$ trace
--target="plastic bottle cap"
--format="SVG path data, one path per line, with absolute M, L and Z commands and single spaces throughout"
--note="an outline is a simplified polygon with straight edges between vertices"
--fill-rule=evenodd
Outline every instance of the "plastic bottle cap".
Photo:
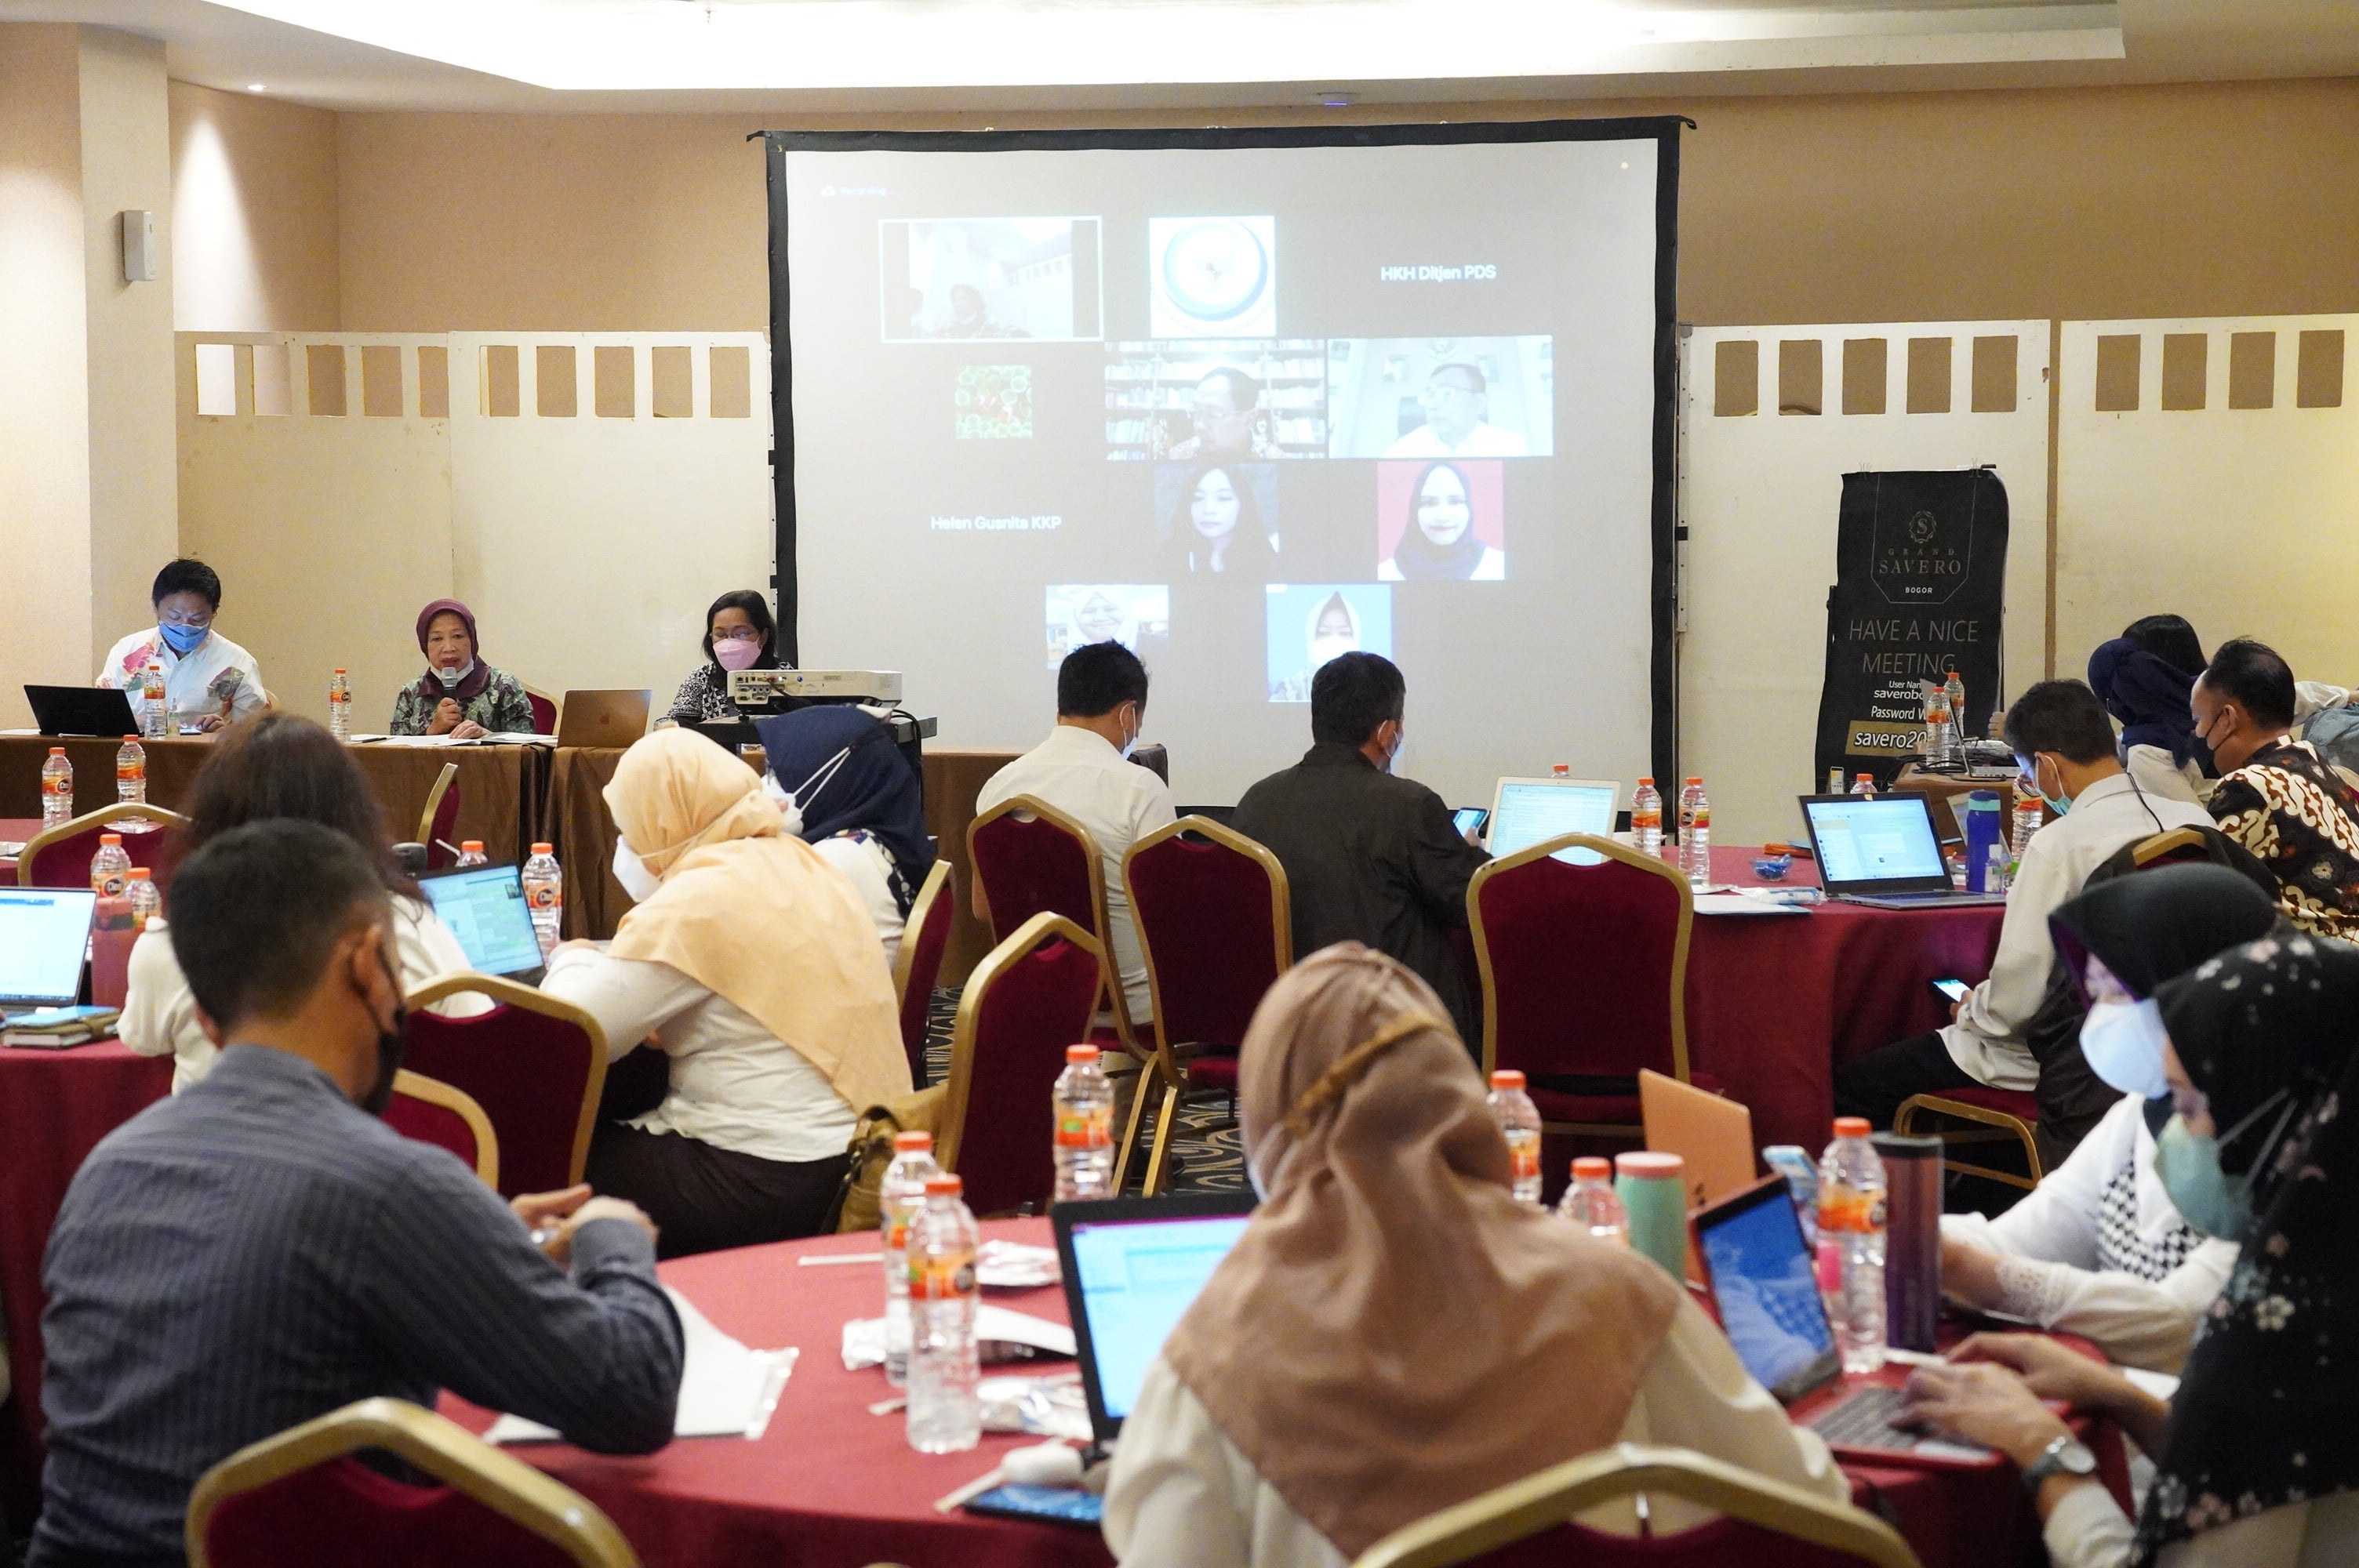
M 530 845 L 531 853 L 535 855 L 547 855 L 553 854 L 553 848 L 551 844 L 545 842 L 537 842 Z
M 101 842 L 103 846 L 113 846 L 119 847 L 122 843 L 122 835 L 118 833 L 103 833 L 101 837 Z
M 1868 773 L 1863 772 L 1854 775 L 1854 782 L 1872 779 L 1872 774 Z
M 136 866 L 130 869 L 129 875 L 134 878 L 146 879 L 150 878 L 150 871 L 148 868 Z
M 1510 1070 L 1496 1070 L 1491 1074 L 1491 1085 L 1494 1089 L 1502 1090 L 1511 1089 L 1520 1091 L 1526 1087 L 1527 1078 L 1523 1071 Z
M 924 1189 L 928 1196 L 949 1195 L 959 1195 L 962 1194 L 962 1179 L 955 1173 L 940 1173 L 926 1179 Z
M 1701 785 L 1703 782 L 1701 775 L 1688 775 L 1684 782 L 1689 784 Z
M 343 667 L 338 666 L 332 672 L 337 675 L 343 675 L 347 674 L 347 670 Z
M 127 743 L 136 743 L 137 737 L 131 734 L 125 734 L 123 738 L 124 741 Z
M 1100 1062 L 1101 1052 L 1099 1047 L 1088 1044 L 1074 1044 L 1067 1046 L 1066 1060 L 1070 1065 L 1095 1065 Z
M 481 852 L 484 847 L 482 841 L 474 840 L 462 840 L 461 847 L 462 852 Z
M 1655 783 L 1652 775 L 1641 775 L 1636 782 L 1643 786 L 1650 786 Z
M 1603 1157 L 1592 1156 L 1575 1158 L 1571 1163 L 1571 1174 L 1578 1179 L 1605 1179 L 1613 1173 L 1612 1162 Z
M 49 755 L 52 757 L 62 757 L 65 753 L 63 747 L 53 747 L 49 749 Z
M 898 1131 L 895 1134 L 894 1146 L 897 1152 L 930 1152 L 932 1145 L 932 1136 L 930 1132 L 921 1130 Z
M 1868 1119 L 1854 1117 L 1837 1118 L 1833 1123 L 1833 1133 L 1836 1138 L 1864 1138 L 1869 1136 L 1872 1130 L 1872 1126 Z
M 1683 1179 L 1684 1161 L 1677 1154 L 1657 1152 L 1634 1152 L 1616 1155 L 1614 1162 L 1618 1174 L 1636 1180 L 1668 1179 Z

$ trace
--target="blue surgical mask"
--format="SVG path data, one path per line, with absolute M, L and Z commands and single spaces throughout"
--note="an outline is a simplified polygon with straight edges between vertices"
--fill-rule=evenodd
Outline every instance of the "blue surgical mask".
M 2155 1000 L 2134 1001 L 2100 1001 L 2091 1006 L 2080 1028 L 2081 1048 L 2090 1068 L 2104 1084 L 2122 1092 L 2154 1099 L 2169 1092 L 2163 1065 L 2168 1040 Z
M 163 640 L 177 655 L 185 657 L 201 644 L 210 633 L 210 626 L 190 627 L 167 622 L 158 624 L 158 631 Z
M 2070 797 L 2050 796 L 2038 784 L 2036 762 L 2034 782 L 2043 804 L 2052 816 L 2060 817 L 2068 814 L 2072 805 Z M 2059 784 L 2061 789 L 2062 784 L 2060 767 L 2059 772 Z
M 2174 1115 L 2157 1137 L 2156 1173 L 2183 1220 L 2209 1237 L 2233 1240 L 2241 1238 L 2253 1220 L 2252 1184 L 2259 1156 L 2252 1168 L 2238 1175 L 2226 1174 L 2220 1162 L 2220 1150 L 2235 1141 L 2287 1093 L 2280 1089 L 2222 1136 L 2208 1139 L 2191 1132 L 2181 1116 Z M 2289 1099 L 2263 1147 L 2264 1157 L 2294 1108 Z

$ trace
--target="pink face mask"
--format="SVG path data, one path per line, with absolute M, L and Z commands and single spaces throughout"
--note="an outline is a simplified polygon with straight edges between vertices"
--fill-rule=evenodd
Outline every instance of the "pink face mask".
M 753 666 L 762 654 L 764 644 L 757 639 L 722 639 L 713 643 L 713 658 L 727 671 L 740 671 Z

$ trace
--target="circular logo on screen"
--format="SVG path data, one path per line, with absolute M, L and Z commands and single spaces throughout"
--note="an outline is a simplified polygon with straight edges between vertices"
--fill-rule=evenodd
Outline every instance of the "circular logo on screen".
M 1225 321 L 1245 314 L 1260 301 L 1271 276 L 1270 257 L 1259 236 L 1247 225 L 1227 219 L 1210 219 L 1180 231 L 1166 246 L 1162 264 L 1164 283 L 1173 303 L 1190 315 L 1205 321 Z

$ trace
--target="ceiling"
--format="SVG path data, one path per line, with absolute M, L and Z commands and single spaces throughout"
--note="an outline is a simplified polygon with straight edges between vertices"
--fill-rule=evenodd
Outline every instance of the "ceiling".
M 1395 103 L 2018 86 L 2359 75 L 2359 0 L 0 0 L 0 21 L 78 21 L 162 38 L 175 78 L 335 109 L 858 114 L 882 111 L 1247 107 L 1316 103 Z

